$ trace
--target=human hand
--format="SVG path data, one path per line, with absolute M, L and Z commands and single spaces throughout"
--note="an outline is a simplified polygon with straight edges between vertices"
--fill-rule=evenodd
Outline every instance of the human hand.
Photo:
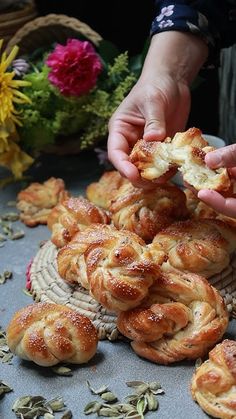
M 139 174 L 138 170 L 129 160 L 129 154 L 135 143 L 141 138 L 149 141 L 162 140 L 168 135 L 173 136 L 175 132 L 184 130 L 188 115 L 190 104 L 190 99 L 189 90 L 187 86 L 165 74 L 158 74 L 158 84 L 153 80 L 145 80 L 141 78 L 118 108 L 112 117 L 109 123 L 108 154 L 110 160 L 122 175 L 126 177 L 136 186 L 147 188 L 155 186 L 153 182 L 141 180 Z
M 205 159 L 206 163 L 210 168 L 214 169 L 224 167 L 228 169 L 229 174 L 232 179 L 232 183 L 236 178 L 236 144 L 224 147 L 208 153 L 207 152 Z M 205 202 L 206 204 L 210 206 L 216 211 L 230 217 L 236 217 L 236 198 L 232 196 L 224 196 L 216 191 L 210 190 L 201 190 L 198 194 L 198 198 Z M 234 195 L 233 192 L 232 190 L 232 195 Z
M 129 160 L 129 154 L 135 143 L 142 138 L 148 141 L 162 141 L 168 136 L 172 136 L 177 132 L 185 129 L 190 107 L 190 85 L 207 56 L 208 50 L 205 44 L 198 38 L 193 35 L 171 31 L 158 34 L 153 37 L 144 65 L 142 73 L 138 81 L 129 94 L 120 105 L 109 121 L 108 154 L 109 159 L 121 174 L 130 180 L 135 186 L 147 188 L 155 186 L 153 182 L 141 180 L 138 170 Z

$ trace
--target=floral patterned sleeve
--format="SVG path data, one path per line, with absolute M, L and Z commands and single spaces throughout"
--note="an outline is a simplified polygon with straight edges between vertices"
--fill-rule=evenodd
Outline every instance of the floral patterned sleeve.
M 155 0 L 156 12 L 156 16 L 152 22 L 151 35 L 164 31 L 175 30 L 185 32 L 190 32 L 200 37 L 208 44 L 210 52 L 210 60 L 215 61 L 215 58 L 218 54 L 220 48 L 231 45 L 236 42 L 236 0 L 197 0 L 193 1 L 183 0 L 172 1 L 164 0 Z

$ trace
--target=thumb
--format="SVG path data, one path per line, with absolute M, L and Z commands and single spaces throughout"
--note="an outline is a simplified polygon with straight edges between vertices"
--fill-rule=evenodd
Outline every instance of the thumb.
M 217 168 L 224 167 L 228 168 L 236 166 L 236 144 L 231 145 L 227 146 L 224 147 L 211 152 L 207 153 L 205 159 L 207 165 L 212 168 Z
M 166 127 L 164 111 L 159 108 L 155 113 L 150 113 L 150 115 L 146 114 L 146 121 L 144 129 L 144 134 L 143 136 L 144 140 L 150 141 L 161 140 L 165 138 L 166 136 Z

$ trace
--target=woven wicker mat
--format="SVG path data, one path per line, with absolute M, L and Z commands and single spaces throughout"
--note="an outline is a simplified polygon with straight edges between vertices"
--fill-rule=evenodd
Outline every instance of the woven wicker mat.
M 74 309 L 90 318 L 90 319 L 98 330 L 99 339 L 117 340 L 120 335 L 116 326 L 116 315 L 103 307 L 88 294 L 88 291 L 78 284 L 74 285 L 67 284 L 59 275 L 57 271 L 56 258 L 57 250 L 51 241 L 47 241 L 40 249 L 34 258 L 30 269 L 31 291 L 33 297 L 36 301 L 57 303 L 58 304 L 62 304 Z
M 66 283 L 59 275 L 57 271 L 56 262 L 57 248 L 48 240 L 40 249 L 33 260 L 30 270 L 31 288 L 32 295 L 36 301 L 49 302 L 66 305 L 89 317 L 97 329 L 99 334 L 99 339 L 117 340 L 120 335 L 116 327 L 116 315 L 103 307 L 92 298 L 85 289 L 78 284 L 72 286 Z M 228 267 L 218 274 L 208 279 L 212 285 L 219 290 L 226 303 L 227 308 L 231 315 L 236 318 L 236 254 L 234 254 Z

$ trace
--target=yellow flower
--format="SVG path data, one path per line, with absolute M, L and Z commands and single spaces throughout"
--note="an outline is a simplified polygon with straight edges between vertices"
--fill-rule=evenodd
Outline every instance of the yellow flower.
M 27 86 L 31 85 L 31 83 L 23 80 L 14 80 L 15 72 L 7 72 L 7 69 L 12 62 L 15 58 L 18 52 L 19 48 L 15 45 L 7 57 L 6 52 L 3 52 L 0 58 L 0 124 L 2 124 L 8 119 L 12 119 L 16 123 L 21 124 L 18 117 L 17 118 L 18 113 L 15 108 L 14 103 L 31 103 L 30 99 L 24 94 L 18 90 L 20 87 Z M 3 42 L 3 40 L 0 40 L 0 53 Z
M 16 127 L 14 123 L 11 119 L 7 119 L 5 122 L 0 125 L 0 153 L 2 153 L 8 150 L 9 148 L 8 144 L 9 138 L 10 138 L 15 141 L 19 141 L 19 137 L 17 131 L 16 132 Z
M 10 169 L 17 180 L 21 178 L 23 173 L 26 169 L 32 165 L 33 161 L 34 161 L 32 157 L 31 157 L 20 149 L 17 143 L 16 143 L 10 139 L 9 141 L 8 139 L 8 149 L 4 152 L 0 154 L 0 165 L 4 166 Z

